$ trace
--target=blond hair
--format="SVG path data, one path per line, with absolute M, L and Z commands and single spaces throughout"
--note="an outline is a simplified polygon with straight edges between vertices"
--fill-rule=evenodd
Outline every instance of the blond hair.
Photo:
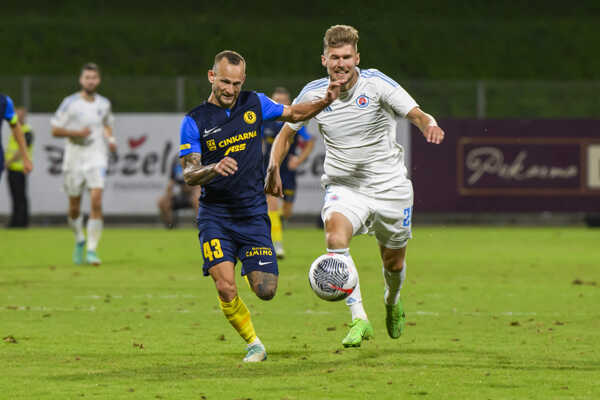
M 358 31 L 354 27 L 347 25 L 334 25 L 329 28 L 326 32 L 323 40 L 324 52 L 325 53 L 329 47 L 335 48 L 343 46 L 348 44 L 353 45 L 357 52 L 357 45 L 359 38 Z

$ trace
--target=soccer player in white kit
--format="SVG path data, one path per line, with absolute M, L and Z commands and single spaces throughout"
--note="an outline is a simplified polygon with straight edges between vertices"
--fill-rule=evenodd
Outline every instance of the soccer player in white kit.
M 327 70 L 329 77 L 311 82 L 305 86 L 293 103 L 309 101 L 323 96 L 330 79 L 347 81 L 339 98 L 314 118 L 324 139 L 326 150 L 322 183 L 326 191 L 325 202 L 321 214 L 325 224 L 327 252 L 343 255 L 351 268 L 356 268 L 349 251 L 349 244 L 353 235 L 367 233 L 375 235 L 380 247 L 385 285 L 384 297 L 387 330 L 390 337 L 398 338 L 403 331 L 405 318 L 400 297 L 400 290 L 406 275 L 406 250 L 408 240 L 411 236 L 411 222 L 413 199 L 413 190 L 404 163 L 403 148 L 395 142 L 397 116 L 404 117 L 419 128 L 428 142 L 438 144 L 442 142 L 444 133 L 432 116 L 422 111 L 410 95 L 397 82 L 375 69 L 358 69 L 360 56 L 357 50 L 358 32 L 354 27 L 336 24 L 325 32 L 322 64 Z M 296 131 L 309 121 L 292 124 L 286 123 L 274 142 L 264 190 L 275 196 L 282 196 L 279 166 Z M 353 316 L 350 330 L 341 343 L 346 347 L 359 347 L 363 340 L 373 336 L 373 330 L 363 306 L 359 283 L 346 302 Z
M 85 188 L 89 189 L 91 203 L 90 214 L 87 224 L 87 253 L 84 260 L 89 264 L 100 265 L 101 261 L 96 253 L 103 226 L 102 205 L 102 197 L 106 172 L 108 165 L 108 150 L 116 152 L 116 141 L 112 133 L 114 120 L 110 101 L 95 92 L 101 81 L 99 67 L 93 63 L 88 63 L 83 66 L 79 81 L 82 90 L 65 98 L 51 120 L 53 137 L 67 137 L 62 167 L 64 175 L 64 189 L 69 198 L 68 222 L 75 235 L 75 248 L 73 254 L 74 264 L 83 264 L 86 239 L 83 229 L 83 216 L 80 211 L 81 197 Z

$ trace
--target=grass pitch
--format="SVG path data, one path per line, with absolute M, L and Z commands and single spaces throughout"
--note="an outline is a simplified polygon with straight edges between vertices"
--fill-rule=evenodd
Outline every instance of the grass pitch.
M 239 278 L 240 294 L 251 310 L 257 332 L 267 347 L 269 358 L 265 363 L 249 365 L 241 363 L 246 347 L 219 311 L 212 279 L 202 277 L 200 251 L 194 230 L 106 229 L 98 252 L 105 263 L 99 268 L 71 265 L 72 235 L 66 228 L 0 232 L 0 399 L 63 399 L 86 398 L 119 399 L 595 399 L 600 398 L 600 231 L 581 228 L 477 228 L 417 227 L 409 244 L 408 279 L 402 294 L 409 322 L 404 336 L 397 340 L 388 339 L 385 329 L 381 267 L 374 238 L 355 237 L 350 248 L 359 270 L 365 306 L 375 330 L 375 338 L 358 349 L 345 349 L 340 345 L 350 318 L 345 304 L 320 301 L 308 288 L 307 271 L 311 261 L 324 250 L 322 231 L 312 230 L 289 230 L 285 232 L 287 259 L 281 262 L 278 295 L 270 302 L 259 301 Z

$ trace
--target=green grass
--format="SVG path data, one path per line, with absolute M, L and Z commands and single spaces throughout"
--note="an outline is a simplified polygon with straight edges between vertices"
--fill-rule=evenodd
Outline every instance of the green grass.
M 270 359 L 258 365 L 243 365 L 244 344 L 219 311 L 212 279 L 202 277 L 199 247 L 193 230 L 105 229 L 99 252 L 105 263 L 99 268 L 71 266 L 72 234 L 66 229 L 37 229 L 0 232 L 0 338 L 14 337 L 16 342 L 0 341 L 0 398 L 14 399 L 81 398 L 126 399 L 510 399 L 596 399 L 600 394 L 600 353 L 597 336 L 600 329 L 600 231 L 580 228 L 475 228 L 417 227 L 409 246 L 408 280 L 402 294 L 410 325 L 399 341 L 388 338 L 385 330 L 380 263 L 374 238 L 356 237 L 351 247 L 360 275 L 364 303 L 375 330 L 375 338 L 358 349 L 343 349 L 340 343 L 350 316 L 344 304 L 322 302 L 309 290 L 306 274 L 310 262 L 324 250 L 322 232 L 311 230 L 286 230 L 287 259 L 281 263 L 278 295 L 270 302 L 259 301 L 239 279 L 241 296 L 251 309 L 256 330 L 267 347 Z

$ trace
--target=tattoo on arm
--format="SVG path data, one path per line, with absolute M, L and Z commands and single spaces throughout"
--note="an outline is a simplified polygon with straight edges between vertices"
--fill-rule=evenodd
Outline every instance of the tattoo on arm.
M 202 165 L 201 160 L 201 153 L 190 153 L 182 157 L 182 163 L 184 179 L 187 184 L 192 186 L 205 184 L 218 175 L 213 169 L 214 164 L 206 165 Z

